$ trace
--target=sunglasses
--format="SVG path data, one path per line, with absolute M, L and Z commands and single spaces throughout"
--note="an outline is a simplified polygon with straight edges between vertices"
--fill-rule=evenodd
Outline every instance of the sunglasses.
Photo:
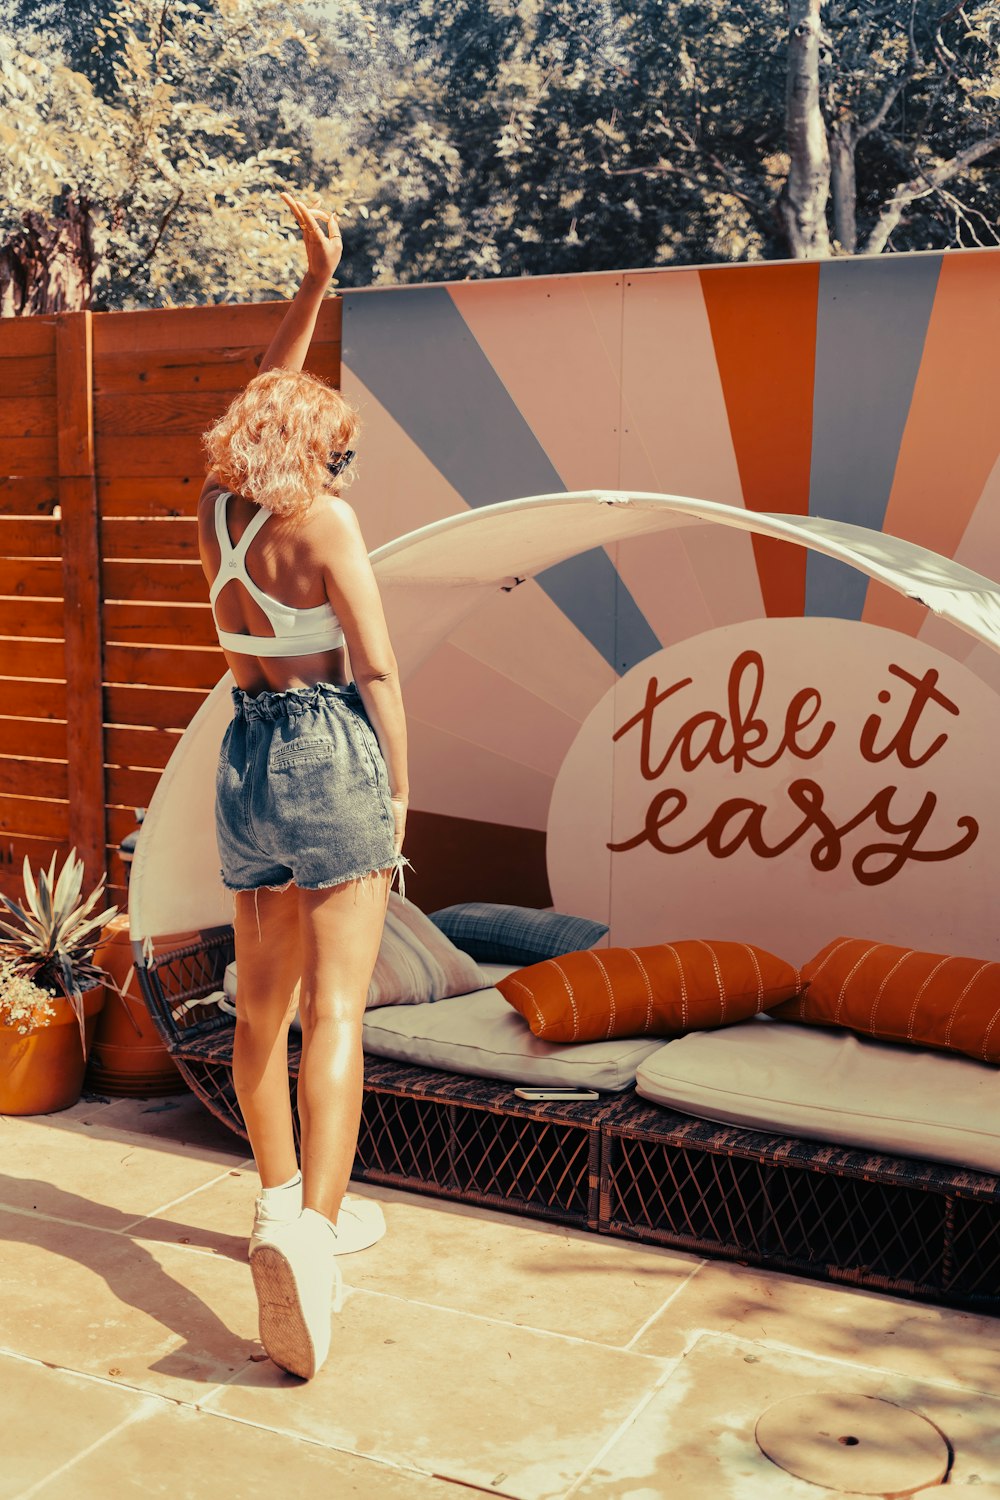
M 342 452 L 333 452 L 326 466 L 331 476 L 337 476 L 348 466 L 355 456 L 354 450 L 346 450 Z

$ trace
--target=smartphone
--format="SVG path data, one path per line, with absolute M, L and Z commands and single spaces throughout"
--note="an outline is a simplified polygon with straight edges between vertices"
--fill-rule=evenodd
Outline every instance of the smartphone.
M 565 1100 L 596 1100 L 600 1097 L 597 1091 L 585 1089 L 566 1087 L 566 1088 L 542 1086 L 534 1087 L 527 1086 L 514 1088 L 515 1096 L 528 1101 Z

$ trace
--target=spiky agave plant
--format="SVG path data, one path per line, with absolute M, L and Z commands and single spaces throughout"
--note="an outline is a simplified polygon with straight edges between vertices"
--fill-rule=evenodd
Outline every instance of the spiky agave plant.
M 24 861 L 23 878 L 26 899 L 24 907 L 0 892 L 0 902 L 5 910 L 6 920 L 0 919 L 0 949 L 13 968 L 43 990 L 63 995 L 73 1008 L 79 1024 L 82 1047 L 86 1047 L 83 991 L 111 978 L 93 962 L 94 949 L 106 924 L 118 913 L 114 906 L 92 915 L 104 894 L 105 876 L 86 899 L 81 900 L 85 866 L 73 848 L 56 878 L 56 857 L 54 853 L 48 871 L 40 868 L 36 885 L 27 856 Z

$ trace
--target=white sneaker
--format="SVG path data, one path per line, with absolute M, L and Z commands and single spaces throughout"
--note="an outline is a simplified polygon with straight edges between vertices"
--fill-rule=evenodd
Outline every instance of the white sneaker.
M 350 1195 L 344 1195 L 336 1222 L 337 1239 L 335 1253 L 340 1256 L 367 1249 L 382 1239 L 386 1232 L 386 1224 L 382 1208 L 379 1203 L 373 1200 Z
M 305 1209 L 297 1220 L 271 1226 L 267 1238 L 254 1249 L 250 1262 L 258 1302 L 260 1338 L 268 1355 L 280 1367 L 304 1379 L 312 1379 L 324 1363 L 329 1351 L 331 1331 L 331 1298 L 334 1312 L 340 1312 L 343 1300 L 342 1278 L 334 1251 L 335 1233 L 331 1222 L 313 1210 Z
M 371 1247 L 386 1234 L 386 1224 L 382 1208 L 376 1201 L 345 1194 L 336 1223 L 337 1240 L 334 1253 L 341 1256 Z M 249 1256 L 261 1244 L 269 1241 L 273 1229 L 297 1219 L 302 1210 L 302 1182 L 294 1186 L 266 1196 L 258 1194 L 255 1201 L 255 1215 L 248 1251 Z

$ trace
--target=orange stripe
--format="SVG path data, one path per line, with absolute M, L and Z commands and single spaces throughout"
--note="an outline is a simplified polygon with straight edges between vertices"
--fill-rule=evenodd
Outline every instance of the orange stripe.
M 807 515 L 809 506 L 816 326 L 820 266 L 811 264 L 709 269 L 700 273 L 746 506 L 749 510 Z M 804 613 L 807 552 L 791 544 L 754 536 L 753 545 L 768 616 L 798 616 Z
M 1000 258 L 995 254 L 956 252 L 943 255 L 937 289 L 883 527 L 884 531 L 906 539 L 953 558 L 998 456 L 996 416 L 996 353 L 1000 338 Z M 883 586 L 871 584 L 862 620 L 915 635 L 926 617 L 924 609 Z

